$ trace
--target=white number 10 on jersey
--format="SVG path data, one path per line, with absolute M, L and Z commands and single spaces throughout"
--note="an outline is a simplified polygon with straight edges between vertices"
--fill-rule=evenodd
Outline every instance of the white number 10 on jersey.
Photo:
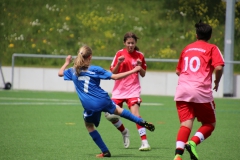
M 189 62 L 189 57 L 184 57 L 185 64 L 183 65 L 185 65 L 184 70 L 185 71 L 189 70 L 188 69 L 188 68 L 193 72 L 195 72 L 199 70 L 201 64 L 200 61 L 199 57 L 195 56 L 191 58 Z M 195 64 L 195 68 L 193 65 L 194 61 L 196 65 Z

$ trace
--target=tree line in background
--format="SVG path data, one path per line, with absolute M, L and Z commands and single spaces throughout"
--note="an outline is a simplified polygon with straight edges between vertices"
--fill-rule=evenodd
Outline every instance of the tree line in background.
M 113 57 L 117 51 L 123 47 L 123 36 L 126 32 L 131 31 L 135 33 L 140 38 L 137 45 L 144 54 L 146 58 L 158 58 L 177 59 L 182 49 L 189 43 L 195 40 L 195 31 L 194 24 L 201 19 L 213 27 L 213 35 L 210 42 L 218 45 L 222 53 L 224 48 L 224 34 L 226 3 L 221 0 L 216 0 L 212 1 L 206 0 L 165 0 L 161 1 L 155 0 L 141 0 L 137 1 L 131 0 L 125 1 L 117 0 L 113 1 L 109 0 L 104 1 L 94 0 L 85 1 L 83 0 L 67 0 L 61 1 L 53 0 L 49 1 L 31 0 L 1 0 L 0 13 L 0 38 L 1 42 L 0 61 L 3 65 L 11 65 L 11 58 L 13 53 L 64 55 L 70 54 L 75 55 L 79 47 L 85 44 L 89 45 L 93 50 L 94 56 L 104 56 Z M 16 64 L 22 66 L 57 67 L 62 64 L 62 60 L 56 59 L 50 59 L 22 58 L 16 61 Z M 239 62 L 240 58 L 239 49 L 240 23 L 240 2 L 235 3 L 235 35 L 234 60 Z M 154 62 L 148 64 L 149 69 L 156 70 L 174 70 L 175 66 L 174 64 Z M 104 67 L 108 67 L 110 62 L 108 61 L 95 61 Z M 234 65 L 235 72 L 240 72 L 240 65 Z
M 181 0 L 171 0 L 171 3 L 164 1 L 164 6 L 169 9 L 170 13 L 172 11 L 182 12 L 186 16 L 188 20 L 195 21 L 200 18 L 214 26 L 223 25 L 225 25 L 226 2 L 222 0 L 216 0 L 212 1 L 206 0 L 187 0 L 189 1 Z M 240 36 L 240 4 L 238 1 L 235 5 L 235 36 L 236 38 Z

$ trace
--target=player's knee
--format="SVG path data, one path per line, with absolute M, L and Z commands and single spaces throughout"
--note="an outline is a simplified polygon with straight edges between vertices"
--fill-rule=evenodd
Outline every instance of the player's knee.
M 111 122 L 117 122 L 119 120 L 120 116 L 119 115 L 111 114 L 107 112 L 105 112 L 105 118 Z
M 214 130 L 216 126 L 216 122 L 212 123 L 202 123 L 202 126 L 207 126 L 213 130 Z
M 85 122 L 85 126 L 88 131 L 91 132 L 95 130 L 94 125 L 93 123 L 89 123 Z

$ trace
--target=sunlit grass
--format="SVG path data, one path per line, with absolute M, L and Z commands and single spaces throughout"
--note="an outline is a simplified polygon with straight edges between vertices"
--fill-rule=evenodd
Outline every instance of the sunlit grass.
M 85 128 L 82 117 L 83 110 L 75 92 L 46 92 L 34 91 L 6 90 L 0 90 L 0 151 L 1 159 L 12 159 L 22 160 L 43 159 L 53 159 L 64 160 L 68 159 L 75 160 L 86 160 L 95 159 L 95 155 L 101 152 L 94 143 Z M 148 140 L 152 150 L 148 152 L 143 152 L 137 151 L 141 143 L 135 124 L 122 118 L 125 125 L 130 131 L 130 137 L 131 143 L 129 149 L 124 149 L 122 142 L 122 137 L 118 130 L 102 116 L 100 125 L 97 129 L 113 155 L 111 159 L 128 160 L 138 160 L 173 159 L 174 155 L 176 135 L 179 128 L 179 122 L 173 97 L 167 96 L 158 96 L 142 95 L 143 102 L 140 109 L 141 115 L 144 119 L 153 122 L 156 128 L 154 132 L 147 131 Z M 239 124 L 240 116 L 239 99 L 225 98 L 215 99 L 217 120 L 217 127 L 210 137 L 196 148 L 201 159 L 209 160 L 220 159 L 236 159 L 239 154 L 237 148 L 239 148 L 239 132 L 240 122 Z M 200 124 L 196 121 L 191 136 L 196 131 Z M 185 152 L 183 159 L 189 159 L 189 154 Z M 126 105 L 123 106 L 127 109 Z

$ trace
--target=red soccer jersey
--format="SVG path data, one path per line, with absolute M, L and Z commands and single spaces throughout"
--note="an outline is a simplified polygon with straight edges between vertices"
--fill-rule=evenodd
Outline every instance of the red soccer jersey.
M 175 101 L 183 101 L 199 103 L 205 103 L 213 101 L 212 90 L 212 74 L 215 67 L 220 65 L 224 66 L 224 60 L 221 53 L 219 49 L 216 45 L 200 40 L 192 43 L 185 47 L 180 56 L 178 64 L 177 69 L 180 73 L 179 77 L 178 84 L 175 96 Z
M 131 98 L 136 97 L 140 97 L 141 88 L 139 79 L 139 75 L 138 73 L 134 73 L 124 78 L 119 80 L 115 80 L 114 88 L 113 89 L 112 94 L 112 98 L 119 99 Z M 112 62 L 110 69 L 112 72 L 112 70 L 116 65 L 118 62 L 118 57 L 123 56 L 125 57 L 124 61 L 121 64 L 119 68 L 118 73 L 124 72 L 134 69 L 137 64 L 137 59 L 140 59 L 142 62 L 142 66 L 141 66 L 145 71 L 147 67 L 143 53 L 140 52 L 135 50 L 133 53 L 128 53 L 128 52 L 125 48 L 123 49 L 118 51 L 115 56 Z

